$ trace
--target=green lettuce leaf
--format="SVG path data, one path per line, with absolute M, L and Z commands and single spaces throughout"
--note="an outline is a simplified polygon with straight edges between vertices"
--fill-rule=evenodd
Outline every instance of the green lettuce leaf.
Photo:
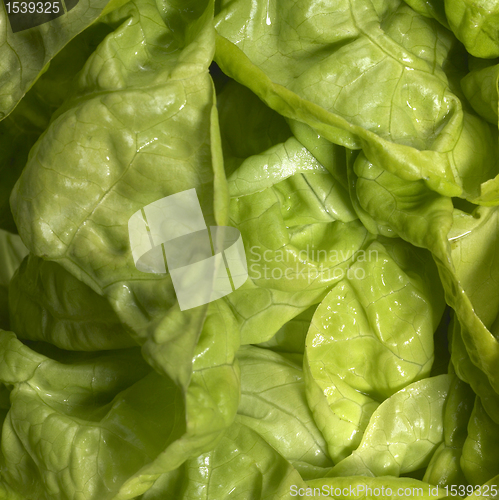
M 305 387 L 302 370 L 280 355 L 269 350 L 251 346 L 243 346 L 237 356 L 241 371 L 241 399 L 238 409 L 238 421 L 257 432 L 283 457 L 300 470 L 301 464 L 305 473 L 308 465 L 317 468 L 327 468 L 333 465 L 326 450 L 327 446 L 322 435 L 316 426 L 305 396 Z
M 468 0 L 449 0 L 439 1 L 432 0 L 425 2 L 421 0 L 405 0 L 411 7 L 424 16 L 437 19 L 442 25 L 451 30 L 464 45 L 470 54 L 477 57 L 490 58 L 499 56 L 499 37 L 496 32 L 499 25 L 499 4 L 495 1 L 484 1 L 472 2 Z
M 166 498 L 173 498 L 180 500 L 187 500 L 203 498 L 222 498 L 272 500 L 288 500 L 292 486 L 305 487 L 305 484 L 296 470 L 256 432 L 243 424 L 237 416 L 235 422 L 224 434 L 219 443 L 213 450 L 190 460 L 175 472 L 162 476 L 150 490 L 142 496 L 140 500 L 162 500 Z
M 0 260 L 0 498 L 14 500 L 156 500 L 282 499 L 327 496 L 340 499 L 497 497 L 499 425 L 499 162 L 497 45 L 496 1 L 436 0 L 279 0 L 117 0 L 89 5 L 87 0 L 63 0 L 64 16 L 20 32 L 3 11 L 0 64 L 0 229 Z M 248 272 L 247 282 L 223 298 L 186 310 L 172 271 L 138 270 L 133 220 L 151 205 L 187 191 L 198 198 L 206 226 L 230 226 L 242 236 Z
M 444 413 L 444 404 L 449 394 L 450 379 L 449 375 L 441 375 L 413 383 L 390 397 L 377 408 L 370 420 L 359 447 L 350 455 L 337 464 L 330 472 L 329 476 L 350 476 L 354 475 L 379 476 L 391 475 L 397 477 L 401 474 L 417 470 L 427 466 L 433 454 L 444 439 L 443 423 Z
M 150 461 L 171 441 L 184 431 L 181 395 L 173 382 L 153 372 L 143 359 L 138 348 L 92 354 L 55 351 L 55 359 L 24 346 L 12 333 L 1 331 L 2 357 L 0 367 L 0 380 L 11 385 L 11 405 L 3 427 L 1 465 L 3 481 L 26 498 L 52 499 L 57 498 L 68 500 L 77 497 L 83 490 L 88 498 L 105 499 L 113 498 L 122 483 L 142 466 Z
M 419 251 L 402 241 L 382 239 L 371 244 L 349 269 L 345 276 L 329 293 L 316 310 L 306 339 L 305 376 L 308 400 L 316 422 L 326 438 L 330 455 L 337 462 L 357 448 L 371 416 L 381 402 L 411 383 L 429 376 L 433 361 L 433 335 L 444 309 L 443 293 L 436 278 L 436 271 L 430 255 Z
M 494 125 L 498 125 L 498 114 L 499 74 L 499 64 L 474 69 L 463 78 L 461 85 L 464 93 L 476 112 Z
M 256 343 L 265 341 L 272 337 L 282 325 L 304 310 L 320 301 L 327 291 L 345 272 L 356 253 L 368 244 L 369 236 L 356 217 L 345 190 L 294 137 L 258 155 L 252 156 L 245 160 L 229 179 L 231 196 L 230 215 L 232 224 L 240 230 L 244 241 L 248 263 L 249 281 L 228 298 L 240 318 L 242 343 Z
M 459 324 L 455 327 L 461 337 L 465 350 L 460 350 L 459 359 L 464 359 L 461 364 L 453 354 L 457 374 L 471 385 L 476 392 L 497 409 L 499 386 L 496 367 L 499 359 L 499 343 L 493 333 L 497 330 L 498 298 L 496 293 L 498 264 L 496 247 L 498 213 L 495 208 L 477 207 L 471 215 L 461 210 L 454 210 L 452 200 L 432 192 L 422 182 L 408 183 L 367 161 L 363 155 L 359 155 L 354 165 L 356 179 L 356 195 L 359 203 L 378 224 L 387 225 L 397 234 L 414 245 L 429 249 L 433 254 L 445 292 L 447 302 L 455 311 Z M 466 371 L 473 370 L 484 375 L 465 375 Z M 389 194 L 391 204 L 380 203 L 381 198 L 387 199 Z M 495 419 L 496 411 L 491 410 L 489 414 Z M 472 363 L 464 362 L 467 355 Z M 453 341 L 460 341 L 455 334 Z
M 473 408 L 475 396 L 469 385 L 462 381 L 455 375 L 452 380 L 444 411 L 444 441 L 436 451 L 427 467 L 423 481 L 444 487 L 450 485 L 466 485 L 467 481 L 461 468 L 460 461 L 464 444 L 468 437 L 468 424 Z
M 53 113 L 62 103 L 71 91 L 73 78 L 83 66 L 88 57 L 95 49 L 104 36 L 111 30 L 105 23 L 97 22 L 71 41 L 52 59 L 47 71 L 43 73 L 12 112 L 0 122 L 0 173 L 2 180 L 0 184 L 0 227 L 13 232 L 18 232 L 12 217 L 8 198 L 27 161 L 30 150 L 37 140 L 47 127 Z
M 496 0 L 488 1 L 482 1 L 457 0 L 455 1 L 445 0 L 445 11 L 449 25 L 456 36 L 465 46 L 468 52 L 477 57 L 486 58 L 490 58 L 499 56 L 499 36 L 498 32 L 499 24 L 499 4 Z
M 297 4 L 291 1 L 283 5 L 260 0 L 253 5 L 238 1 L 221 2 L 216 20 L 218 34 L 216 60 L 225 73 L 254 91 L 264 102 L 284 116 L 306 123 L 330 141 L 354 149 L 362 148 L 368 159 L 406 180 L 423 180 L 431 189 L 448 196 L 460 196 L 480 203 L 495 204 L 499 201 L 498 178 L 491 182 L 498 175 L 497 150 L 497 133 L 485 122 L 468 111 L 461 101 L 452 61 L 456 50 L 456 39 L 436 22 L 418 14 L 404 3 L 388 0 L 375 4 L 362 0 L 345 0 L 324 10 L 311 0 Z
M 27 249 L 22 242 L 19 236 L 0 229 L 0 328 L 9 328 L 9 316 L 8 297 L 9 285 L 16 270 L 27 253 Z
M 43 24 L 18 32 L 11 31 L 6 9 L 0 10 L 0 24 L 4 27 L 0 36 L 1 57 L 0 74 L 0 119 L 6 117 L 15 107 L 43 72 L 47 70 L 51 61 L 57 53 L 77 35 L 101 16 L 123 4 L 124 0 L 99 0 L 90 2 L 90 0 L 79 0 L 75 6 L 63 15 Z
M 241 326 L 242 344 L 264 342 L 271 338 L 282 326 L 311 305 L 319 302 L 337 275 L 333 276 L 334 267 L 340 273 L 353 253 L 364 244 L 365 232 L 358 223 L 346 189 L 334 168 L 344 157 L 344 148 L 326 152 L 318 147 L 311 152 L 298 140 L 304 133 L 294 122 L 290 128 L 298 133 L 296 138 L 282 117 L 267 107 L 253 92 L 230 80 L 219 95 L 220 121 L 225 167 L 231 174 L 228 179 L 230 197 L 230 222 L 241 231 L 245 245 L 250 278 L 245 285 L 230 296 L 229 300 Z M 236 114 L 228 114 L 229 107 L 241 110 Z
M 208 2 L 191 4 L 192 10 L 184 11 L 182 6 L 172 3 L 161 9 L 151 0 L 131 2 L 109 14 L 105 22 L 115 30 L 104 38 L 78 75 L 73 90 L 54 116 L 49 126 L 32 150 L 27 165 L 12 194 L 11 203 L 15 220 L 22 238 L 33 254 L 58 263 L 97 293 L 106 297 L 127 330 L 142 347 L 142 355 L 159 373 L 176 384 L 183 406 L 178 411 L 185 421 L 185 431 L 162 443 L 164 450 L 128 477 L 115 499 L 133 498 L 145 492 L 161 474 L 179 467 L 186 459 L 211 449 L 234 418 L 239 400 L 238 372 L 233 356 L 239 344 L 239 331 L 229 307 L 220 301 L 182 313 L 176 300 L 170 276 L 141 273 L 135 267 L 130 250 L 128 219 L 148 203 L 187 189 L 196 188 L 207 224 L 225 224 L 227 220 L 228 194 L 222 164 L 214 88 L 208 70 L 214 49 L 213 6 Z M 51 187 L 40 191 L 41 184 Z
M 495 476 L 499 474 L 499 452 L 498 448 L 499 438 L 499 425 L 489 417 L 482 404 L 479 397 L 477 397 L 475 403 L 468 427 L 468 435 L 464 444 L 460 463 L 467 480 L 471 484 L 476 486 L 487 482 Z
M 499 490 L 499 474 L 486 483 L 476 488 L 474 492 L 465 498 L 470 500 L 480 498 L 482 499 L 487 498 L 493 498 L 498 496 Z
M 62 349 L 82 351 L 93 351 L 131 347 L 136 344 L 119 320 L 118 317 L 105 298 L 77 279 L 57 263 L 46 261 L 34 256 L 29 256 L 23 263 L 10 283 L 9 292 L 11 327 L 20 338 L 35 341 L 46 341 Z
M 317 306 L 315 304 L 292 319 L 283 325 L 272 338 L 265 342 L 257 344 L 260 347 L 266 348 L 278 353 L 301 367 L 303 366 L 303 355 L 305 351 L 305 343 L 310 324 Z
M 217 103 L 224 160 L 224 169 L 229 177 L 240 165 L 247 158 L 261 153 L 276 145 L 284 142 L 291 137 L 291 132 L 284 118 L 267 106 L 250 90 L 231 79 L 217 97 Z
M 426 17 L 433 18 L 437 19 L 441 24 L 447 28 L 449 28 L 445 12 L 445 3 L 438 0 L 430 0 L 426 1 L 420 0 L 405 0 L 407 4 L 411 6 L 415 11 Z

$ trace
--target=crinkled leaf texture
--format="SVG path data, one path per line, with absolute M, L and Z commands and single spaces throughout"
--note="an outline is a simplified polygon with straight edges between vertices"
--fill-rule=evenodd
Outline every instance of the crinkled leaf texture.
M 422 488 L 419 494 L 421 498 L 441 498 L 442 491 L 430 493 L 430 485 L 413 479 L 384 476 L 376 478 L 357 476 L 329 478 L 325 477 L 330 470 L 329 462 L 324 453 L 324 443 L 315 425 L 305 399 L 301 370 L 281 356 L 268 350 L 247 345 L 241 349 L 238 355 L 241 368 L 242 398 L 235 421 L 224 434 L 218 445 L 211 451 L 188 461 L 179 469 L 163 475 L 148 492 L 141 496 L 142 500 L 215 498 L 264 499 L 304 498 L 312 495 L 306 488 L 326 488 L 332 491 L 339 487 L 343 493 L 345 486 L 351 494 L 342 496 L 335 491 L 334 498 L 376 498 L 362 493 L 362 487 L 374 488 L 382 486 L 396 490 L 385 498 L 396 498 L 397 488 Z M 301 453 L 300 460 L 296 460 L 296 452 Z M 285 422 L 280 417 L 287 413 Z
M 499 73 L 499 64 L 494 64 L 473 69 L 465 76 L 461 82 L 462 89 L 466 96 L 477 113 L 494 125 L 498 125 L 498 117 Z
M 485 204 L 499 204 L 497 142 L 497 130 L 468 111 L 460 98 L 459 84 L 461 59 L 453 54 L 460 51 L 453 36 L 435 21 L 419 14 L 398 0 L 386 0 L 375 4 L 365 0 L 346 0 L 325 5 L 312 1 L 279 3 L 265 0 L 247 3 L 240 0 L 221 2 L 216 20 L 217 36 L 216 60 L 227 74 L 250 88 L 271 107 L 285 116 L 308 124 L 329 140 L 352 149 L 362 148 L 368 159 L 407 181 L 423 180 L 431 189 L 448 196 L 459 196 Z
M 73 85 L 72 81 L 77 72 L 82 68 L 87 59 L 110 29 L 107 24 L 95 21 L 91 26 L 71 40 L 52 60 L 49 67 L 37 80 L 11 113 L 0 122 L 0 174 L 2 181 L 0 185 L 0 228 L 6 229 L 12 232 L 17 232 L 17 228 L 14 223 L 9 204 L 9 199 L 11 192 L 27 161 L 30 150 L 37 140 L 47 127 L 54 111 L 60 106 L 71 91 Z
M 408 182 L 376 166 L 360 154 L 355 161 L 350 173 L 354 184 L 354 193 L 360 205 L 372 219 L 373 225 L 383 232 L 385 226 L 412 244 L 429 249 L 433 254 L 445 292 L 446 301 L 454 310 L 457 321 L 453 325 L 451 341 L 452 356 L 457 374 L 481 396 L 491 418 L 497 418 L 499 398 L 499 381 L 496 367 L 499 359 L 499 343 L 496 336 L 499 310 L 497 290 L 498 255 L 497 251 L 498 211 L 495 207 L 472 207 L 472 214 L 453 208 L 452 200 L 432 192 L 421 182 Z M 389 193 L 390 203 L 380 203 Z
M 450 378 L 447 374 L 415 382 L 395 394 L 382 403 L 373 414 L 358 448 L 350 455 L 337 464 L 329 474 L 333 476 L 350 476 L 354 475 L 377 476 L 391 475 L 395 476 L 420 469 L 428 464 L 433 454 L 443 440 L 443 427 L 444 405 L 449 393 Z
M 12 333 L 1 331 L 0 336 L 2 357 L 0 365 L 0 380 L 11 387 L 11 405 L 3 426 L 1 467 L 3 480 L 18 493 L 29 499 L 71 499 L 90 494 L 95 498 L 111 498 L 121 484 L 141 467 L 149 462 L 171 441 L 182 434 L 185 424 L 182 415 L 181 393 L 172 381 L 152 371 L 142 358 L 139 348 L 124 349 L 93 354 L 75 353 L 71 356 L 64 352 L 51 350 L 50 355 L 44 355 L 22 344 Z
M 326 444 L 314 421 L 312 414 L 307 404 L 302 369 L 278 353 L 252 346 L 245 346 L 237 353 L 241 371 L 241 399 L 238 409 L 239 420 L 262 436 L 272 447 L 295 466 L 302 469 L 302 475 L 306 473 L 308 468 L 327 468 L 333 465 L 326 450 Z
M 460 463 L 467 480 L 471 484 L 476 485 L 480 485 L 487 482 L 495 476 L 499 474 L 499 453 L 498 449 L 499 437 L 499 425 L 490 418 L 486 412 L 479 398 L 477 397 L 469 423 L 468 428 L 468 435 L 464 443 Z
M 127 221 L 135 212 L 151 202 L 184 190 L 195 188 L 208 224 L 225 224 L 227 219 L 228 192 L 223 170 L 214 89 L 208 70 L 214 50 L 213 6 L 208 2 L 192 3 L 187 11 L 172 1 L 165 10 L 150 0 L 131 2 L 112 12 L 103 21 L 112 29 L 89 58 L 76 79 L 73 90 L 54 115 L 49 126 L 32 149 L 27 165 L 12 194 L 11 201 L 14 218 L 22 238 L 33 254 L 58 264 L 110 303 L 120 321 L 142 349 L 143 358 L 179 393 L 172 410 L 185 427 L 157 444 L 155 452 L 139 459 L 101 492 L 89 489 L 94 498 L 133 498 L 147 490 L 162 473 L 178 468 L 186 459 L 211 449 L 234 418 L 239 399 L 239 377 L 234 355 L 239 343 L 239 330 L 231 311 L 223 300 L 182 313 L 175 298 L 170 276 L 141 273 L 135 267 L 130 250 Z M 85 301 L 94 300 L 87 291 Z
M 246 88 L 232 81 L 227 84 L 219 95 L 220 119 L 225 166 L 230 175 L 228 179 L 230 202 L 230 222 L 241 231 L 246 250 L 249 278 L 245 285 L 231 295 L 229 300 L 241 327 L 241 342 L 245 344 L 266 342 L 287 322 L 312 305 L 317 304 L 346 269 L 353 255 L 368 243 L 370 237 L 358 220 L 349 199 L 346 185 L 329 171 L 331 164 L 338 165 L 338 171 L 345 160 L 345 152 L 342 148 L 332 151 L 324 165 L 320 162 L 327 156 L 317 158 L 294 136 L 292 130 L 282 117 L 268 107 Z M 241 114 L 228 113 L 228 108 L 241 110 Z
M 424 481 L 444 487 L 448 485 L 466 485 L 467 481 L 462 470 L 460 462 L 464 446 L 468 433 L 468 425 L 473 407 L 475 396 L 470 386 L 462 381 L 456 376 L 452 377 L 448 397 L 445 405 L 443 426 L 444 430 L 444 441 L 436 451 L 427 468 L 424 477 Z
M 317 424 L 326 438 L 330 455 L 336 462 L 344 458 L 359 446 L 364 432 L 373 413 L 381 402 L 409 384 L 429 376 L 433 360 L 433 335 L 442 315 L 444 302 L 435 267 L 428 253 L 420 251 L 400 240 L 383 239 L 374 241 L 349 269 L 345 276 L 329 293 L 316 310 L 307 337 L 304 364 L 308 400 Z
M 0 225 L 20 234 L 0 232 L 0 416 L 1 423 L 0 498 L 15 500 L 190 500 L 303 498 L 329 487 L 336 498 L 380 498 L 365 489 L 392 488 L 384 498 L 400 498 L 399 488 L 418 488 L 418 498 L 443 498 L 432 486 L 474 485 L 497 480 L 499 324 L 497 63 L 470 58 L 448 27 L 468 46 L 486 48 L 496 42 L 480 38 L 495 23 L 493 14 L 475 26 L 462 14 L 463 0 L 450 3 L 390 0 L 290 1 L 137 0 L 90 6 L 83 0 L 65 17 L 12 39 L 10 31 L 2 57 L 0 112 L 11 113 L 0 124 Z M 229 297 L 181 312 L 169 274 L 140 273 L 132 258 L 128 230 L 129 217 L 150 203 L 194 187 L 208 225 L 233 225 L 242 233 L 250 279 Z M 219 76 L 215 86 L 208 71 L 214 57 L 232 80 Z
M 497 286 L 497 208 L 467 206 L 455 203 L 464 210 L 454 209 L 452 200 L 436 194 L 419 182 L 407 182 L 377 167 L 360 154 L 349 171 L 352 182 L 352 191 L 372 229 L 387 234 L 387 229 L 416 245 L 430 249 L 438 266 L 440 278 L 444 286 L 447 301 L 455 310 L 449 331 L 452 362 L 459 377 L 470 385 L 479 396 L 487 415 L 493 420 L 497 420 L 499 397 L 499 388 L 497 378 L 498 349 L 497 332 L 498 303 Z M 432 471 L 427 471 L 427 477 L 438 483 L 443 476 L 452 475 L 457 482 L 469 481 L 466 470 L 463 445 L 453 446 L 446 444 L 437 453 L 431 465 L 436 475 L 432 477 Z M 487 468 L 487 454 L 474 459 L 478 469 Z M 379 204 L 381 198 L 390 193 L 390 204 Z M 445 470 L 439 469 L 438 460 Z M 487 419 L 484 414 L 484 426 Z
M 499 20 L 499 4 L 496 0 L 486 1 L 481 0 L 472 2 L 468 0 L 450 0 L 438 1 L 405 0 L 409 5 L 424 16 L 435 18 L 444 26 L 452 30 L 455 35 L 464 45 L 469 53 L 477 57 L 486 58 L 491 58 L 499 56 L 499 38 L 498 34 Z

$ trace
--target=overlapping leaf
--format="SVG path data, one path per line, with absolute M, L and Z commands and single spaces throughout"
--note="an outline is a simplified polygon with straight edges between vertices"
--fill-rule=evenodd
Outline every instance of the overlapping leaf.
M 487 204 L 499 203 L 497 180 L 497 136 L 487 123 L 471 114 L 461 102 L 458 77 L 462 60 L 453 36 L 436 22 L 418 14 L 404 3 L 387 0 L 375 5 L 363 0 L 349 0 L 329 5 L 325 10 L 314 1 L 280 4 L 261 0 L 255 3 L 222 2 L 217 17 L 217 62 L 227 74 L 250 88 L 270 106 L 285 116 L 307 123 L 329 140 L 352 149 L 362 148 L 368 159 L 400 177 L 412 181 L 420 179 L 437 192 L 450 196 L 460 196 Z
M 118 499 L 133 498 L 147 490 L 161 474 L 178 467 L 187 459 L 211 448 L 234 417 L 239 398 L 238 373 L 234 363 L 234 354 L 239 342 L 239 333 L 230 310 L 221 302 L 182 313 L 177 304 L 169 275 L 148 275 L 135 268 L 130 250 L 128 220 L 132 214 L 149 203 L 186 189 L 196 188 L 207 222 L 224 224 L 227 218 L 227 190 L 223 173 L 213 85 L 208 72 L 214 48 L 213 10 L 209 3 L 192 3 L 188 12 L 172 3 L 163 11 L 152 1 L 130 2 L 112 13 L 104 21 L 115 30 L 105 37 L 79 74 L 74 88 L 34 148 L 11 199 L 14 216 L 23 240 L 34 254 L 57 262 L 77 278 L 109 300 L 119 319 L 142 347 L 143 356 L 158 372 L 178 385 L 182 397 L 175 402 L 175 412 L 185 420 L 185 433 L 176 434 L 165 450 L 142 463 L 143 468 L 116 481 Z M 48 189 L 39 190 L 41 183 Z
M 345 276 L 329 293 L 316 310 L 307 337 L 304 364 L 307 386 L 307 397 L 317 424 L 325 436 L 330 455 L 338 462 L 356 449 L 373 413 L 381 402 L 412 382 L 429 376 L 433 360 L 433 335 L 443 311 L 443 295 L 435 275 L 436 271 L 429 255 L 418 251 L 399 240 L 374 241 L 349 269 Z

